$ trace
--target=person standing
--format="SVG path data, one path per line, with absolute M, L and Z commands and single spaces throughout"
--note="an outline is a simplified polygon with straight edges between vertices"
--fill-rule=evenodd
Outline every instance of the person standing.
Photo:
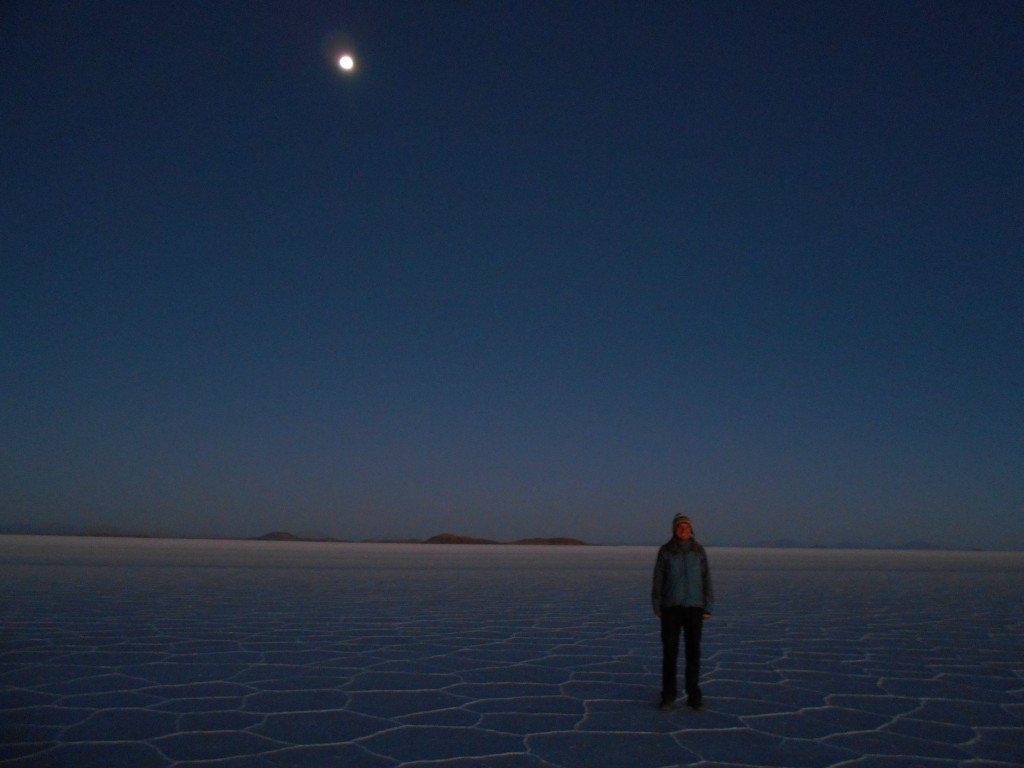
M 686 704 L 693 709 L 703 709 L 703 700 L 699 682 L 703 622 L 711 617 L 713 609 L 713 593 L 707 557 L 703 546 L 694 538 L 692 523 L 687 515 L 677 514 L 672 521 L 673 537 L 659 548 L 654 570 L 651 595 L 654 612 L 660 618 L 663 656 L 660 710 L 674 707 L 677 696 L 677 669 L 680 638 L 682 633 L 685 651 L 685 682 Z

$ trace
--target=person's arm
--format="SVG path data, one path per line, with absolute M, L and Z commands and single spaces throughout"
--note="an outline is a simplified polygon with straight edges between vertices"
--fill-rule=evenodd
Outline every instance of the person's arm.
M 710 618 L 713 613 L 714 607 L 714 595 L 709 566 L 706 554 L 702 549 L 701 566 L 701 572 L 703 593 L 704 609 L 704 620 Z
M 656 559 L 656 561 L 653 574 L 651 596 L 653 610 L 657 616 L 661 617 L 661 610 L 664 580 L 664 563 L 660 550 Z

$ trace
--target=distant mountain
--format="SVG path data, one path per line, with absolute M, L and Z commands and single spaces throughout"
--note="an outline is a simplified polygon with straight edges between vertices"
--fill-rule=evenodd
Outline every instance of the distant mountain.
M 276 541 L 299 542 L 339 542 L 339 539 L 327 537 L 322 537 L 310 538 L 297 536 L 287 531 L 277 531 L 264 534 L 253 539 L 259 541 Z
M 270 532 L 256 538 L 255 540 L 264 541 L 301 541 L 298 537 L 288 532 L 282 531 L 277 531 L 275 532 Z
M 142 531 L 126 532 L 107 526 L 95 526 L 83 529 L 67 526 L 20 523 L 0 523 L 0 535 L 69 536 L 112 538 L 156 538 L 190 540 L 197 539 L 296 542 L 409 544 L 428 543 L 455 544 L 485 544 L 591 546 L 588 542 L 568 537 L 528 538 L 510 542 L 505 542 L 446 533 L 440 534 L 424 541 L 410 538 L 340 539 L 313 532 L 297 535 L 287 531 L 272 531 L 257 537 L 250 537 L 226 534 L 192 533 L 171 534 L 165 531 Z M 715 547 L 783 548 L 829 550 L 860 549 L 895 550 L 962 551 L 988 551 L 988 548 L 943 546 L 924 540 L 909 540 L 898 543 L 876 542 L 871 543 L 849 540 L 827 543 L 822 542 L 810 543 L 789 538 L 752 542 L 717 542 Z M 613 542 L 606 545 L 627 545 L 629 542 Z M 1011 548 L 1005 551 L 1019 551 L 1024 548 Z M 649 541 L 636 543 L 650 545 Z M 1002 551 L 998 547 L 992 551 Z
M 447 533 L 444 533 L 433 536 L 422 543 L 431 544 L 498 544 L 498 542 L 493 540 L 477 538 Z

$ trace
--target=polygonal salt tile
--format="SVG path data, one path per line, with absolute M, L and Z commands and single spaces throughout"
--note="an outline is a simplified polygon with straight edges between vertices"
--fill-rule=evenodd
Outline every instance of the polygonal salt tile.
M 75 743 L 59 745 L 44 751 L 13 760 L 4 764 L 4 768 L 112 768 L 112 766 L 129 766 L 133 768 L 165 768 L 171 764 L 158 750 L 147 744 L 135 743 Z
M 759 669 L 768 669 L 767 663 L 776 659 L 783 652 L 780 647 L 777 652 L 758 651 L 751 649 L 747 650 L 740 648 L 725 648 L 714 650 L 703 648 L 705 660 L 709 663 L 735 668 L 744 668 L 754 670 Z
M 794 709 L 804 707 L 821 705 L 823 701 L 820 693 L 783 685 L 782 683 L 769 683 L 749 681 L 718 680 L 713 683 L 714 695 L 718 698 L 733 698 L 765 701 L 787 706 Z M 710 694 L 712 685 L 710 682 L 706 693 Z
M 720 691 L 712 691 L 708 688 L 704 688 L 704 699 L 707 706 L 722 714 L 739 717 L 750 715 L 781 714 L 796 711 L 797 708 L 790 704 L 785 703 L 723 696 Z
M 461 676 L 466 683 L 543 683 L 557 685 L 569 680 L 569 674 L 564 670 L 525 664 L 516 666 L 490 667 L 463 672 Z
M 117 707 L 124 708 L 140 708 L 149 707 L 160 703 L 162 699 L 158 697 L 133 691 L 108 691 L 110 692 L 78 694 L 62 697 L 59 702 L 61 706 L 97 709 L 104 709 Z
M 334 652 L 315 650 L 299 651 L 267 651 L 243 663 L 255 663 L 259 661 L 268 664 L 280 663 L 310 665 L 331 661 L 335 656 Z
M 272 691 L 287 691 L 311 689 L 337 689 L 349 681 L 354 674 L 358 674 L 359 670 L 352 670 L 324 672 L 320 674 L 310 674 L 303 668 L 305 672 L 269 679 L 255 679 L 248 682 L 249 690 Z
M 21 667 L 27 665 L 44 665 L 52 659 L 54 653 L 52 648 L 33 648 L 31 649 L 23 649 L 0 652 L 0 663 L 6 667 Z
M 550 764 L 540 760 L 532 755 L 524 754 L 489 755 L 483 763 L 480 758 L 473 757 L 463 758 L 455 758 L 447 760 L 440 764 L 432 761 L 414 761 L 402 764 L 404 768 L 451 768 L 552 768 Z
M 719 764 L 755 765 L 767 768 L 824 768 L 841 763 L 856 756 L 853 751 L 827 745 L 815 740 L 787 739 L 747 730 L 738 731 L 686 729 L 675 734 L 682 745 L 699 756 L 704 763 Z
M 854 751 L 862 755 L 869 754 L 922 757 L 960 761 L 969 759 L 970 755 L 962 749 L 954 746 L 886 731 L 866 731 L 866 732 L 842 734 L 827 737 L 823 740 L 829 745 Z
M 839 693 L 869 695 L 883 693 L 877 678 L 838 674 L 824 674 L 812 672 L 792 671 L 784 674 L 785 681 L 801 688 L 833 694 Z
M 582 733 L 593 732 L 672 733 L 696 723 L 699 717 L 702 728 L 709 720 L 718 721 L 719 717 L 709 712 L 696 712 L 684 706 L 680 706 L 668 711 L 659 710 L 655 705 L 655 700 L 641 703 L 630 701 L 595 701 L 588 704 L 586 716 L 579 719 L 575 730 Z M 728 718 L 732 728 L 741 725 L 736 718 Z
M 191 761 L 177 764 L 174 768 L 246 768 L 394 768 L 395 761 L 372 754 L 355 745 L 333 744 L 295 747 L 291 747 L 255 756 L 249 756 L 212 761 Z
M 908 713 L 916 709 L 920 703 L 917 698 L 897 697 L 881 694 L 862 695 L 858 694 L 836 694 L 825 697 L 828 705 L 874 713 L 891 717 Z
M 217 732 L 202 732 L 180 733 L 153 739 L 152 743 L 162 752 L 175 761 L 215 760 L 261 754 L 279 749 L 290 744 L 286 742 L 274 740 L 246 731 L 221 731 Z M 105 768 L 115 765 L 135 766 L 132 762 L 115 763 L 111 762 L 106 764 Z
M 393 718 L 395 722 L 405 725 L 463 727 L 474 727 L 480 724 L 482 716 L 478 713 L 461 707 L 450 709 L 441 709 L 398 716 Z
M 244 699 L 243 710 L 253 712 L 272 713 L 342 709 L 349 703 L 349 694 L 335 690 L 294 690 L 292 691 L 263 691 L 247 695 Z
M 50 684 L 44 688 L 48 692 L 69 695 L 87 693 L 140 690 L 150 685 L 149 681 L 142 678 L 116 673 L 109 674 L 97 674 L 66 680 L 56 684 Z
M 28 744 L 56 743 L 63 726 L 50 725 L 46 726 L 29 723 L 14 723 L 6 721 L 3 717 L 0 717 L 0 733 L 2 733 L 2 740 L 0 740 L 0 746 L 4 746 L 17 743 Z
M 97 668 L 116 668 L 128 665 L 139 665 L 158 662 L 165 658 L 165 654 L 158 652 L 84 651 L 77 653 L 73 653 L 63 657 L 66 663 Z
M 67 726 L 82 722 L 95 711 L 90 708 L 73 708 L 58 706 L 43 705 L 3 711 L 0 715 L 0 721 L 6 725 L 17 724 Z
M 958 700 L 930 700 L 922 703 L 919 708 L 909 714 L 916 719 L 981 727 L 1019 727 L 1022 722 L 999 705 L 983 702 Z
M 545 656 L 547 649 L 514 649 L 503 647 L 495 648 L 465 648 L 452 650 L 452 654 L 454 658 L 478 664 L 499 665 L 503 664 L 512 665 L 531 663 L 536 665 Z
M 962 745 L 975 739 L 975 731 L 970 727 L 965 725 L 949 723 L 944 723 L 907 717 L 899 717 L 887 724 L 883 730 L 904 735 L 942 743 Z
M 1009 715 L 1017 719 L 1020 723 L 1024 724 L 1024 701 L 1021 701 L 1022 696 L 1018 694 L 1017 699 L 1022 703 L 1005 704 L 1001 706 Z
M 920 699 L 967 699 L 995 704 L 999 704 L 1008 701 L 1007 695 L 995 690 L 966 687 L 949 680 L 942 679 L 922 680 L 909 680 L 901 678 L 884 678 L 879 682 L 882 690 L 892 695 L 899 696 L 915 696 Z
M 775 669 L 786 674 L 801 672 L 808 673 L 836 674 L 842 670 L 844 662 L 855 657 L 835 656 L 820 654 L 794 654 L 772 665 Z
M 150 685 L 154 684 L 175 685 L 204 682 L 212 682 L 229 680 L 245 670 L 245 666 L 197 664 L 157 663 L 122 668 L 122 672 L 146 679 Z
M 978 758 L 1013 765 L 1024 765 L 1024 726 L 1013 728 L 989 728 L 985 727 L 977 728 L 977 740 L 963 745 L 964 750 Z
M 936 758 L 926 758 L 918 756 L 904 756 L 867 755 L 841 763 L 843 768 L 950 768 L 954 765 L 960 765 L 949 760 Z M 985 768 L 987 767 L 971 762 L 971 768 Z M 992 766 L 992 768 L 1006 768 L 1003 766 Z
M 639 675 L 647 673 L 647 666 L 639 661 L 614 660 L 593 664 L 587 667 L 587 671 L 593 673 L 603 673 L 611 675 Z
M 609 656 L 606 654 L 595 655 L 596 647 L 592 644 L 574 642 L 573 644 L 559 645 L 549 649 L 546 654 L 553 656 L 558 656 L 571 658 L 576 657 L 583 659 L 595 659 L 595 663 L 607 663 Z
M 436 690 L 455 685 L 462 681 L 457 676 L 449 674 L 423 674 L 378 672 L 370 671 L 356 676 L 341 686 L 345 691 L 415 690 Z
M 380 665 L 380 669 L 384 670 L 409 672 L 418 670 L 423 671 L 422 664 L 427 663 L 433 672 L 439 671 L 457 673 L 491 667 L 506 667 L 510 665 L 501 661 L 484 660 L 468 657 L 461 654 L 459 649 L 453 649 L 444 655 L 425 660 L 407 660 L 390 662 Z
M 595 655 L 565 655 L 551 654 L 541 657 L 535 658 L 532 663 L 541 666 L 546 666 L 568 670 L 578 670 L 587 669 L 590 665 L 607 661 L 606 657 Z
M 695 753 L 683 747 L 671 735 L 646 733 L 581 733 L 571 732 L 543 733 L 526 736 L 526 743 L 530 753 L 543 761 L 565 768 L 610 768 L 684 765 L 697 762 L 699 758 Z
M 226 731 L 247 730 L 264 721 L 265 716 L 257 713 L 247 713 L 231 709 L 212 711 L 190 711 L 178 716 L 179 729 L 184 732 L 193 731 Z
M 532 683 L 504 682 L 500 683 L 463 683 L 452 685 L 446 688 L 446 692 L 474 701 L 486 699 L 504 699 L 521 697 L 555 696 L 561 693 L 559 686 L 550 684 Z
M 656 677 L 648 668 L 640 668 L 630 671 L 614 671 L 597 665 L 593 665 L 582 669 L 567 671 L 567 675 L 572 679 L 580 681 L 603 681 L 625 680 L 634 681 L 641 680 L 660 681 L 660 674 Z
M 522 737 L 474 728 L 463 728 L 402 726 L 362 740 L 361 744 L 374 753 L 384 755 L 403 762 L 418 760 L 427 761 L 447 760 L 459 757 L 473 757 L 481 759 L 480 764 L 486 764 L 482 758 L 524 751 Z
M 56 746 L 55 741 L 47 740 L 37 741 L 27 741 L 23 742 L 16 740 L 10 743 L 0 742 L 0 762 L 19 760 L 50 750 Z M 13 763 L 3 762 L 5 766 Z M 24 761 L 21 766 L 25 766 Z
M 334 710 L 287 713 L 267 715 L 263 723 L 253 727 L 251 731 L 277 740 L 288 745 L 319 744 L 345 742 L 363 738 L 394 726 L 391 721 L 352 712 Z
M 753 729 L 789 738 L 810 739 L 820 739 L 828 735 L 878 728 L 888 722 L 889 718 L 855 710 L 826 707 L 824 708 L 811 708 L 788 714 L 778 714 L 743 717 L 744 724 Z
M 198 698 L 170 699 L 152 707 L 152 709 L 165 712 L 180 713 L 204 713 L 240 710 L 244 704 L 244 698 L 239 696 L 221 697 Z
M 156 696 L 162 699 L 172 699 L 209 698 L 242 696 L 255 692 L 253 687 L 236 683 L 219 680 L 208 681 L 174 685 L 156 685 L 142 689 L 145 694 Z
M 777 684 L 784 678 L 777 670 L 762 669 L 746 669 L 741 667 L 723 666 L 713 667 L 702 663 L 702 677 L 710 682 L 719 682 L 754 683 Z
M 6 688 L 0 702 L 0 712 L 19 708 L 51 704 L 61 699 L 61 695 L 17 688 Z
M 429 659 L 416 659 L 386 660 L 382 661 L 376 658 L 362 661 L 357 668 L 349 669 L 345 679 L 347 680 L 360 673 L 367 671 L 412 674 L 447 674 L 458 670 L 461 666 L 459 662 L 454 662 L 447 656 L 437 656 Z M 473 662 L 468 665 L 474 668 L 479 667 L 479 662 Z
M 986 673 L 982 669 L 976 674 L 963 672 L 955 673 L 944 673 L 940 675 L 940 680 L 963 689 L 971 689 L 991 691 L 1006 694 L 1021 690 L 1021 680 L 1012 673 L 999 674 L 995 673 Z
M 428 712 L 434 710 L 457 708 L 467 701 L 466 697 L 453 695 L 442 691 L 371 691 L 349 693 L 350 700 L 347 710 L 378 717 L 390 718 Z
M 180 654 L 232 651 L 236 651 L 240 650 L 240 645 L 237 641 L 231 640 L 207 638 L 209 639 L 191 639 L 178 641 L 174 642 L 169 651 Z
M 266 688 L 271 681 L 286 680 L 290 681 L 303 679 L 308 675 L 310 668 L 302 665 L 280 664 L 271 665 L 267 664 L 252 664 L 230 676 L 231 682 L 255 687 Z M 342 670 L 335 670 L 335 676 L 342 676 Z M 293 685 L 289 687 L 297 687 Z
M 257 653 L 234 650 L 232 651 L 214 651 L 203 653 L 171 653 L 162 655 L 160 660 L 165 663 L 178 664 L 199 664 L 232 665 L 239 666 L 260 663 L 264 661 L 264 655 Z
M 568 715 L 529 713 L 503 712 L 499 713 L 483 714 L 480 718 L 478 727 L 487 730 L 524 736 L 528 734 L 555 731 L 571 731 L 581 719 L 579 715 Z
M 656 696 L 657 691 L 649 686 L 635 684 L 612 682 L 573 682 L 564 684 L 561 688 L 562 692 L 567 696 L 582 700 L 605 699 L 619 699 L 633 701 L 645 701 Z
M 578 700 L 570 697 L 558 695 L 548 696 L 523 696 L 507 698 L 485 699 L 475 700 L 466 704 L 464 708 L 483 713 L 488 712 L 506 712 L 568 714 L 582 715 L 586 712 L 584 705 Z
M 145 741 L 152 738 L 177 732 L 176 715 L 142 709 L 108 709 L 95 713 L 85 720 L 64 730 L 60 736 L 64 742 L 81 741 Z

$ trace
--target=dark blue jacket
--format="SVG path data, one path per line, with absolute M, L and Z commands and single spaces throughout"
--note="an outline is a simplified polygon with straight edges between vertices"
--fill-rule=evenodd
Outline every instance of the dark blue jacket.
M 713 612 L 714 598 L 707 558 L 704 548 L 692 537 L 686 544 L 674 537 L 659 548 L 652 581 L 652 606 L 656 613 L 667 607 L 678 606 L 702 607 L 707 614 Z

